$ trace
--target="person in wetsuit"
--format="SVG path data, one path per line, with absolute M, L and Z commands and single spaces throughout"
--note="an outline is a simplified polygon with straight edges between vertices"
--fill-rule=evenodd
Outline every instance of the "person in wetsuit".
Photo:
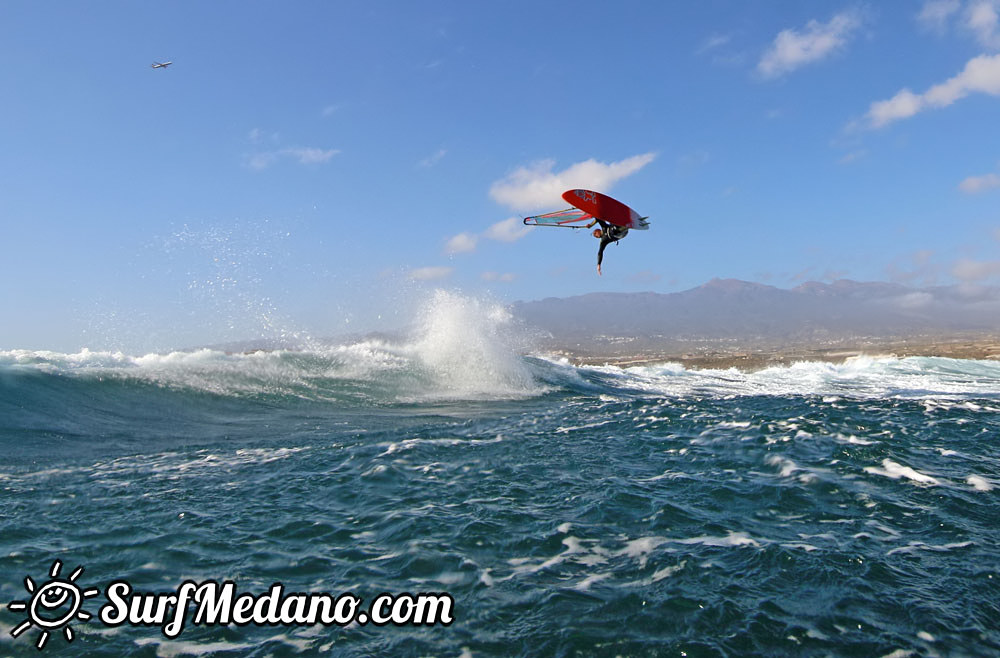
M 628 228 L 612 224 L 596 218 L 595 217 L 594 221 L 587 225 L 587 229 L 593 227 L 595 223 L 600 223 L 601 229 L 594 229 L 593 236 L 600 239 L 601 241 L 598 253 L 597 270 L 600 276 L 602 274 L 601 267 L 603 259 L 604 250 L 609 243 L 614 242 L 616 243 L 627 235 L 629 230 Z

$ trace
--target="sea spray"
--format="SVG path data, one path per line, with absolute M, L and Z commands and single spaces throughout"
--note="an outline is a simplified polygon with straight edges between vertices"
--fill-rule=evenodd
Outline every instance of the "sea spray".
M 290 224 L 289 220 L 237 219 L 225 220 L 193 220 L 135 247 L 125 257 L 136 272 L 131 295 L 106 298 L 101 290 L 93 290 L 93 298 L 82 311 L 83 343 L 93 349 L 122 351 L 134 354 L 239 342 L 271 347 L 300 345 L 309 341 L 308 326 L 292 313 L 295 299 L 302 296 L 302 279 L 316 284 L 316 277 L 303 272 L 309 265 L 293 258 L 288 250 Z
M 511 314 L 506 308 L 494 302 L 439 289 L 435 291 L 418 319 L 417 334 L 409 346 L 414 357 L 433 374 L 436 386 L 433 394 L 454 397 L 499 397 L 533 395 L 541 391 L 522 355 L 527 345 L 524 332 L 517 333 Z
M 350 404 L 381 405 L 412 401 L 515 398 L 536 395 L 545 390 L 532 373 L 532 368 L 522 355 L 528 348 L 524 330 L 520 330 L 505 307 L 498 303 L 452 291 L 436 290 L 420 305 L 408 331 L 392 338 L 372 336 L 324 343 L 316 339 L 295 349 L 243 349 L 229 350 L 204 348 L 132 356 L 125 353 L 83 350 L 75 354 L 21 350 L 0 353 L 0 364 L 100 381 L 134 381 L 165 388 L 236 397 L 288 396 Z

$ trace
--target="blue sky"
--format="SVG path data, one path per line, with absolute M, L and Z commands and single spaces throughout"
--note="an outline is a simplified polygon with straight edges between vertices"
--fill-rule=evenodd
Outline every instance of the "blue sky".
M 1000 0 L 867 3 L 802 1 L 772 2 L 172 2 L 44 3 L 8 0 L 0 5 L 0 222 L 4 254 L 0 262 L 0 349 L 157 349 L 285 333 L 322 336 L 399 326 L 429 288 L 442 287 L 503 301 L 603 292 L 684 290 L 721 276 L 791 287 L 808 280 L 881 280 L 917 286 L 1000 284 Z M 597 188 L 651 217 L 652 227 L 608 248 L 602 278 L 595 272 L 597 241 L 584 232 L 522 227 L 521 216 L 566 207 L 559 193 L 573 187 Z M 149 65 L 172 59 L 167 70 Z

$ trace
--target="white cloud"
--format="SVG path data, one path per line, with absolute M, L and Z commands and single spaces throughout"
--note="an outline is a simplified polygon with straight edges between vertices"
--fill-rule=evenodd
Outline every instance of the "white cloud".
M 489 227 L 485 234 L 488 238 L 498 241 L 512 243 L 522 238 L 530 232 L 530 229 L 525 226 L 521 218 L 517 217 L 512 217 L 496 223 Z
M 268 133 L 258 128 L 253 128 L 248 135 L 248 141 L 256 147 L 257 152 L 246 157 L 247 166 L 256 170 L 261 170 L 265 169 L 282 159 L 291 159 L 306 165 L 321 164 L 327 162 L 341 151 L 337 149 L 325 149 L 314 147 L 291 147 L 279 148 L 281 141 L 279 133 Z M 264 150 L 269 146 L 271 150 Z
M 916 310 L 930 306 L 934 302 L 934 297 L 931 293 L 920 291 L 902 295 L 892 300 L 891 301 L 901 308 L 909 310 Z
M 714 34 L 707 39 L 706 39 L 702 46 L 698 49 L 697 53 L 700 54 L 713 50 L 728 44 L 731 40 L 731 35 L 727 35 Z
M 982 55 L 969 61 L 961 73 L 945 82 L 930 88 L 924 96 L 929 105 L 936 106 L 946 106 L 972 93 L 979 92 L 994 95 L 1000 95 L 1000 55 L 988 56 Z
M 951 271 L 954 277 L 966 282 L 983 280 L 1000 274 L 1000 261 L 977 261 L 969 259 L 958 260 Z
M 902 259 L 891 263 L 887 266 L 886 271 L 891 281 L 908 285 L 919 283 L 925 286 L 936 285 L 942 268 L 933 261 L 934 252 L 930 250 L 920 250 Z
M 976 176 L 968 177 L 959 184 L 959 188 L 966 193 L 973 194 L 996 188 L 1000 188 L 1000 175 L 994 173 L 990 173 L 980 176 Z
M 845 165 L 856 161 L 866 156 L 868 152 L 864 149 L 858 149 L 860 150 L 853 151 L 846 154 L 841 157 L 838 162 Z
M 948 20 L 960 9 L 961 5 L 960 0 L 928 0 L 923 6 L 916 19 L 925 27 L 936 31 L 942 31 L 946 28 Z
M 446 278 L 452 273 L 453 269 L 452 267 L 437 266 L 435 267 L 426 267 L 413 269 L 409 273 L 409 278 L 413 280 L 427 281 L 438 280 Z
M 445 250 L 447 254 L 466 253 L 474 251 L 477 245 L 478 240 L 478 236 L 470 233 L 463 232 L 455 236 L 448 240 Z
M 529 228 L 523 225 L 521 217 L 512 217 L 492 225 L 481 235 L 464 232 L 454 236 L 447 241 L 445 248 L 447 254 L 467 253 L 475 251 L 481 238 L 485 237 L 500 242 L 512 243 L 522 238 L 530 232 Z
M 340 151 L 336 149 L 324 149 L 309 147 L 298 147 L 296 148 L 283 149 L 279 154 L 289 156 L 297 160 L 303 164 L 315 164 L 327 162 Z
M 275 153 L 260 153 L 250 156 L 247 161 L 247 164 L 251 169 L 262 170 L 271 165 L 276 158 Z
M 296 160 L 300 163 L 307 165 L 325 163 L 341 151 L 334 149 L 323 149 L 311 147 L 293 147 L 274 151 L 262 152 L 251 155 L 246 162 L 251 169 L 261 170 L 270 166 L 280 159 L 287 158 Z
M 1000 0 L 966 0 L 964 11 L 960 11 L 963 3 L 959 0 L 928 0 L 923 6 L 916 19 L 927 28 L 940 33 L 945 32 L 954 17 L 961 28 L 971 33 L 980 45 L 989 49 L 1000 49 Z
M 818 61 L 832 54 L 843 47 L 862 23 L 859 13 L 855 11 L 847 11 L 835 16 L 827 23 L 821 23 L 815 20 L 809 21 L 801 32 L 790 29 L 780 32 L 758 63 L 757 69 L 759 73 L 768 78 L 778 77 L 810 63 Z
M 879 128 L 893 121 L 910 117 L 929 108 L 945 107 L 973 93 L 983 93 L 991 95 L 1000 95 L 1000 55 L 981 55 L 968 61 L 962 72 L 946 81 L 929 88 L 924 94 L 916 94 L 905 88 L 889 100 L 872 103 L 866 116 L 869 127 Z
M 910 89 L 903 89 L 892 98 L 888 100 L 874 102 L 870 107 L 868 115 L 872 127 L 879 127 L 897 119 L 907 118 L 916 114 L 921 110 L 923 103 L 922 97 L 915 94 Z
M 527 211 L 550 207 L 561 199 L 561 194 L 568 189 L 585 188 L 607 191 L 618 181 L 640 170 L 655 158 L 655 153 L 646 153 L 611 163 L 604 163 L 591 159 L 575 164 L 560 172 L 553 172 L 554 160 L 545 160 L 516 170 L 503 179 L 492 184 L 490 194 L 495 201 L 518 211 Z
M 281 140 L 279 132 L 266 132 L 259 128 L 253 128 L 248 135 L 248 140 L 253 144 L 263 144 L 267 143 L 274 144 L 279 144 Z
M 981 45 L 987 48 L 993 49 L 1000 48 L 1000 14 L 998 14 L 998 2 L 994 0 L 981 0 L 970 3 L 965 14 L 965 26 L 972 31 Z
M 516 275 L 512 273 L 501 273 L 490 271 L 486 271 L 481 274 L 481 278 L 487 281 L 511 282 L 516 279 Z
M 431 167 L 438 163 L 448 152 L 444 149 L 439 149 L 439 150 L 423 159 L 417 165 L 425 169 Z

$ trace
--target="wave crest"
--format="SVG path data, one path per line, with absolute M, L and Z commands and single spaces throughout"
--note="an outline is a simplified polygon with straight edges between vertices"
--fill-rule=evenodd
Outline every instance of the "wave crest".
M 438 289 L 420 311 L 411 335 L 395 340 L 369 338 L 336 344 L 315 342 L 307 348 L 230 352 L 209 348 L 134 356 L 119 352 L 82 350 L 76 354 L 25 350 L 0 351 L 0 371 L 31 372 L 87 379 L 133 380 L 162 387 L 236 396 L 257 395 L 289 395 L 302 398 L 384 403 L 471 399 L 503 399 L 538 395 L 546 390 L 521 355 L 526 348 L 523 332 L 518 332 L 508 311 L 498 304 Z

